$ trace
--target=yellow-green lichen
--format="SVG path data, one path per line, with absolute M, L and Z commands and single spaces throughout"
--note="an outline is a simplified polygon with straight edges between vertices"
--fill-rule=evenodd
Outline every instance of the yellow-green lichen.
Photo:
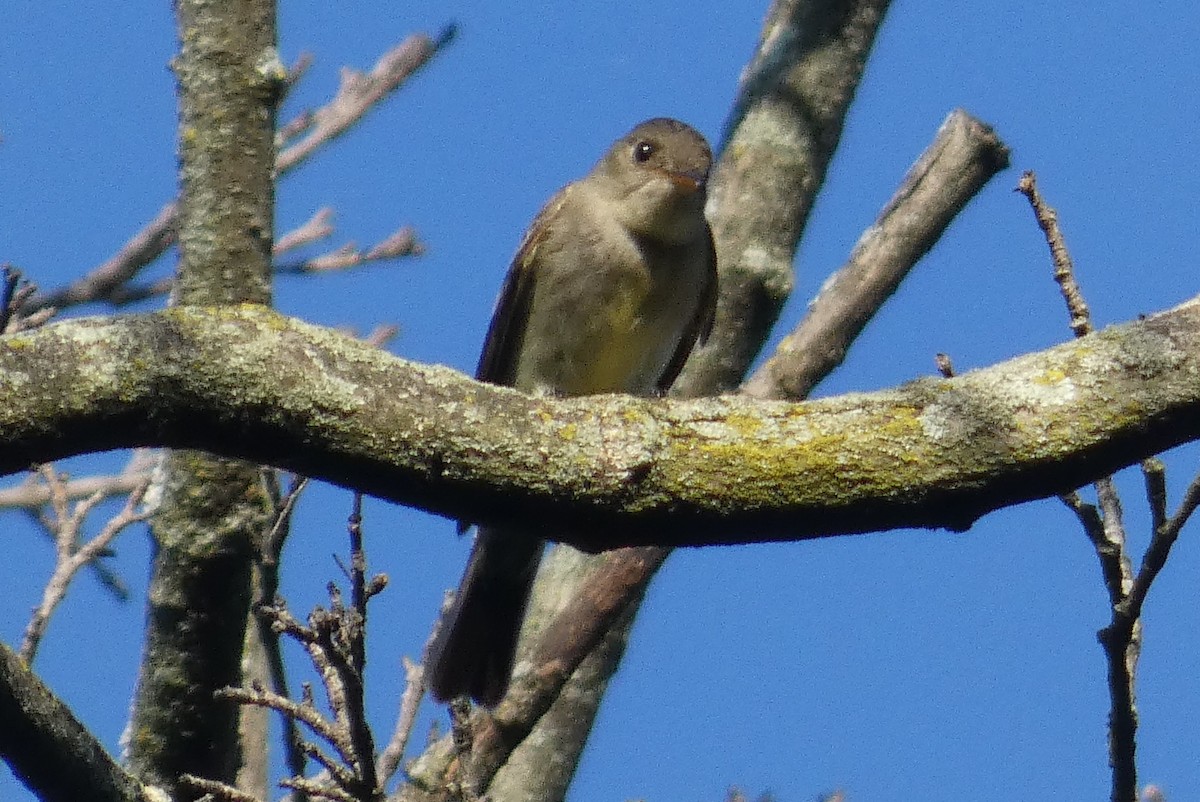
M 755 436 L 764 425 L 763 418 L 747 414 L 731 413 L 725 417 L 724 424 L 743 437 L 750 437 Z
M 1056 368 L 1049 368 L 1031 378 L 1034 383 L 1044 385 L 1056 385 L 1067 379 L 1067 374 L 1062 369 Z

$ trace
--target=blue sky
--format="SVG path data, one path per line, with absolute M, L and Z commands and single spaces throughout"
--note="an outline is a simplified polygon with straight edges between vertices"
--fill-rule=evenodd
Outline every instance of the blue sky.
M 1094 632 L 1107 622 L 1106 598 L 1090 546 L 1060 503 L 1042 502 L 994 513 L 964 534 L 906 531 L 792 544 L 685 551 L 674 556 L 653 588 L 580 770 L 571 799 L 717 800 L 731 784 L 793 802 L 841 787 L 856 801 L 1107 797 L 1104 665 Z M 884 24 L 797 262 L 797 287 L 776 336 L 792 328 L 821 281 L 841 262 L 950 110 L 961 106 L 993 125 L 1013 150 L 1013 168 L 993 180 L 880 314 L 819 394 L 880 388 L 933 372 L 933 354 L 948 352 L 961 372 L 1069 338 L 1039 230 L 1014 187 L 1021 170 L 1035 169 L 1048 200 L 1057 207 L 1096 321 L 1103 325 L 1176 304 L 1197 292 L 1193 241 L 1200 181 L 1195 165 L 1200 14 L 1188 3 L 1094 3 L 1086 13 L 1061 4 L 900 2 Z M 329 325 L 400 324 L 391 350 L 406 357 L 473 369 L 495 293 L 526 223 L 556 188 L 585 172 L 612 139 L 646 116 L 676 115 L 716 138 L 766 10 L 762 3 L 650 0 L 637 3 L 458 2 L 432 5 L 294 0 L 281 7 L 281 49 L 286 62 L 309 49 L 318 61 L 288 107 L 316 106 L 333 92 L 341 64 L 365 68 L 406 33 L 459 23 L 459 40 L 393 100 L 279 187 L 278 229 L 286 231 L 326 204 L 337 209 L 340 241 L 374 242 L 401 224 L 415 225 L 429 250 L 425 258 L 325 277 L 279 281 L 276 302 L 287 313 Z M 174 193 L 175 98 L 167 62 L 176 46 L 168 4 L 12 0 L 0 36 L 0 256 L 51 287 L 104 260 Z M 1160 783 L 1174 801 L 1200 797 L 1200 728 L 1196 526 L 1188 528 L 1148 601 L 1140 685 L 1142 781 Z M 129 532 L 113 561 L 136 592 L 131 605 L 113 603 L 85 575 L 51 625 L 36 668 L 115 751 L 135 678 L 148 548 L 143 532 Z M 443 589 L 456 582 L 467 550 L 451 524 L 374 500 L 366 510 L 371 561 L 393 581 L 373 610 L 370 691 L 379 732 L 388 732 L 400 686 L 399 656 L 418 651 Z M 348 493 L 318 487 L 303 501 L 284 588 L 297 611 L 319 600 L 343 545 Z M 50 549 L 19 515 L 8 514 L 0 636 L 14 644 L 53 564 Z M 1140 550 L 1147 518 L 1136 475 L 1122 478 L 1126 513 Z M 1197 465 L 1195 449 L 1180 449 L 1169 460 L 1172 505 Z M 25 799 L 15 780 L 0 772 L 0 799 Z M 77 472 L 118 461 L 109 456 L 68 463 Z

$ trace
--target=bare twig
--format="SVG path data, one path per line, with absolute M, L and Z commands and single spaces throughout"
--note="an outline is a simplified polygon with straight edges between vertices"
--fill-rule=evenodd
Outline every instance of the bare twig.
M 365 74 L 349 68 L 343 68 L 340 88 L 332 101 L 313 113 L 306 135 L 280 152 L 276 161 L 276 172 L 283 174 L 310 155 L 319 147 L 342 135 L 369 110 L 400 86 L 455 38 L 457 27 L 450 24 L 434 39 L 421 35 L 413 35 L 380 58 L 370 72 Z
M 331 786 L 320 781 L 296 777 L 283 779 L 280 783 L 281 786 L 292 789 L 311 798 L 334 800 L 332 802 L 361 802 L 361 800 L 335 786 Z
M 287 492 L 281 500 L 271 529 L 264 539 L 262 551 L 262 560 L 269 565 L 278 565 L 284 541 L 289 530 L 292 515 L 301 495 L 310 483 L 310 478 L 301 476 L 294 476 Z M 274 598 L 274 589 L 272 588 L 269 598 Z
M 60 479 L 61 491 L 69 501 L 100 493 L 105 498 L 126 494 L 143 484 L 150 474 L 157 452 L 150 449 L 135 449 L 127 465 L 118 474 L 101 474 L 80 478 Z M 50 502 L 52 490 L 41 478 L 39 474 L 34 474 L 16 486 L 0 489 L 0 509 L 38 508 Z
M 286 99 L 305 77 L 311 67 L 315 62 L 315 58 L 311 52 L 304 51 L 300 54 L 295 62 L 289 67 L 281 88 L 281 94 L 278 105 L 280 109 Z M 277 151 L 281 149 L 293 138 L 303 132 L 309 123 L 307 121 L 312 115 L 311 110 L 306 110 L 284 124 L 277 123 L 277 128 L 274 143 Z
M 341 609 L 335 604 L 334 611 L 353 623 L 355 628 L 347 632 L 340 644 L 344 648 L 343 681 L 347 691 L 346 720 L 358 765 L 361 787 L 375 789 L 381 787 L 375 772 L 375 743 L 366 715 L 365 680 L 366 654 L 366 624 L 369 599 L 385 586 L 386 578 L 381 575 L 368 580 L 366 554 L 363 545 L 362 512 L 362 493 L 356 491 L 353 495 L 353 505 L 348 527 L 351 549 L 351 609 Z
M 276 272 L 280 274 L 304 274 L 343 270 L 364 265 L 372 262 L 389 260 L 407 256 L 421 255 L 424 251 L 424 246 L 416 237 L 415 230 L 410 227 L 403 227 L 365 251 L 360 249 L 351 242 L 334 250 L 318 256 L 294 262 L 277 263 L 275 267 Z
M 420 703 L 425 691 L 424 669 L 422 664 L 416 663 L 406 657 L 403 661 L 406 683 L 401 700 L 398 718 L 391 738 L 380 754 L 376 764 L 376 771 L 381 786 L 385 786 L 400 766 L 415 725 Z
M 53 317 L 57 311 L 53 306 L 29 312 L 22 311 L 30 299 L 36 292 L 36 286 L 25 280 L 20 270 L 10 264 L 3 264 L 2 269 L 2 287 L 0 287 L 0 333 L 7 334 L 38 327 Z
M 283 88 L 285 98 L 304 77 L 315 61 L 315 57 L 311 52 L 303 51 L 299 55 L 294 63 L 288 68 Z
M 379 324 L 372 331 L 362 338 L 366 342 L 381 348 L 399 334 L 399 327 L 393 324 Z
M 300 226 L 276 238 L 273 247 L 273 255 L 277 257 L 282 254 L 294 249 L 331 236 L 335 229 L 332 223 L 334 212 L 330 207 L 322 207 L 310 219 Z
M 223 802 L 262 802 L 254 796 L 225 783 L 208 779 L 185 773 L 180 776 L 180 783 L 209 795 L 211 799 Z
M 415 256 L 424 253 L 424 245 L 416 239 L 415 232 L 406 226 L 364 252 L 351 243 L 322 255 L 293 262 L 285 262 L 274 265 L 276 274 L 307 274 L 344 270 L 376 262 L 407 256 Z M 127 284 L 113 289 L 103 300 L 114 305 L 119 306 L 150 298 L 164 296 L 170 292 L 174 281 L 169 278 L 163 278 L 152 282 Z
M 3 276 L 0 291 L 0 333 L 8 333 L 10 323 L 14 314 L 17 310 L 14 300 L 18 285 L 21 280 L 21 272 L 10 264 L 0 266 Z
M 286 668 L 283 658 L 279 632 L 262 612 L 276 597 L 278 592 L 280 557 L 296 504 L 311 480 L 306 477 L 294 476 L 285 495 L 280 498 L 277 490 L 270 495 L 278 499 L 276 512 L 271 529 L 265 533 L 260 550 L 257 589 L 258 595 L 254 603 L 254 623 L 257 628 L 265 657 L 271 689 L 276 694 L 285 698 L 290 696 Z M 303 742 L 296 720 L 281 710 L 283 751 L 286 766 L 293 776 L 301 776 L 307 770 Z M 277 489 L 277 473 L 271 470 L 266 475 Z
M 434 39 L 424 35 L 413 35 L 383 55 L 369 74 L 364 75 L 346 68 L 338 95 L 322 108 L 302 116 L 306 123 L 298 128 L 293 122 L 283 127 L 287 136 L 278 141 L 285 142 L 307 130 L 303 139 L 281 149 L 276 159 L 276 174 L 282 175 L 307 159 L 320 147 L 345 132 L 371 109 L 400 87 L 455 37 L 456 28 L 451 24 Z M 26 313 L 51 307 L 59 309 L 87 302 L 104 301 L 118 306 L 164 293 L 169 289 L 169 280 L 149 282 L 136 287 L 122 289 L 147 266 L 160 257 L 177 240 L 179 207 L 175 199 L 161 208 L 156 217 L 135 234 L 109 259 L 70 284 L 30 299 L 22 309 Z M 284 89 L 308 66 L 302 59 L 285 80 Z
M 129 525 L 144 520 L 148 513 L 138 509 L 149 483 L 148 477 L 130 493 L 122 510 L 107 522 L 100 532 L 86 543 L 79 545 L 80 531 L 87 516 L 105 497 L 99 492 L 78 503 L 71 509 L 64 490 L 64 483 L 51 466 L 44 466 L 40 472 L 51 492 L 51 501 L 57 533 L 56 542 L 57 559 L 55 569 L 43 592 L 42 598 L 25 630 L 19 654 L 27 662 L 32 662 L 53 611 L 65 596 L 68 586 L 78 571 L 104 554 L 115 537 Z
M 1094 483 L 1098 507 L 1083 503 L 1076 492 L 1060 497 L 1075 512 L 1096 551 L 1111 604 L 1111 623 L 1098 633 L 1105 653 L 1110 701 L 1109 728 L 1109 758 L 1112 780 L 1112 802 L 1135 802 L 1137 795 L 1136 735 L 1138 723 L 1135 690 L 1142 635 L 1140 615 L 1145 594 L 1165 559 L 1175 537 L 1159 528 L 1165 517 L 1165 483 L 1160 462 L 1146 459 L 1142 465 L 1156 531 L 1136 579 L 1127 550 L 1127 536 L 1120 499 L 1111 476 L 1105 476 Z M 1016 189 L 1028 199 L 1051 253 L 1055 277 L 1070 317 L 1070 326 L 1076 337 L 1083 337 L 1094 330 L 1087 305 L 1074 274 L 1073 264 L 1054 209 L 1040 196 L 1033 171 L 1024 172 Z
M 1059 225 L 1056 211 L 1045 202 L 1036 187 L 1036 176 L 1033 171 L 1026 171 L 1022 176 L 1016 189 L 1029 200 L 1039 226 L 1045 234 L 1054 266 L 1054 277 L 1059 286 L 1070 315 L 1070 326 L 1077 338 L 1093 331 L 1088 308 L 1075 279 L 1072 261 Z
M 99 494 L 104 497 L 128 494 L 150 480 L 152 467 L 157 460 L 157 452 L 150 449 L 135 449 L 120 474 L 99 475 L 77 479 L 57 475 L 57 487 L 53 487 L 44 480 L 42 471 L 36 470 L 18 485 L 0 490 L 0 509 L 24 509 L 30 518 L 52 543 L 57 543 L 59 534 L 55 518 L 41 509 L 50 502 L 52 493 L 61 494 L 69 502 Z M 121 602 L 129 601 L 129 588 L 121 577 L 102 561 L 93 559 L 86 566 L 103 588 Z
M 1146 489 L 1146 495 L 1151 514 L 1151 531 L 1157 533 L 1167 525 L 1167 496 L 1165 472 L 1165 466 L 1161 460 L 1155 457 L 1143 460 L 1141 466 Z
M 1098 553 L 1102 561 L 1112 561 L 1113 567 L 1105 571 L 1105 576 L 1111 576 L 1117 581 L 1109 586 L 1110 598 L 1115 605 L 1126 598 L 1133 584 L 1133 570 L 1126 550 L 1127 534 L 1124 523 L 1122 506 L 1112 478 L 1108 476 L 1097 480 L 1094 484 L 1103 528 L 1102 545 L 1098 546 Z
M 276 147 L 281 150 L 295 139 L 301 135 L 312 126 L 315 114 L 312 109 L 305 109 L 279 127 L 275 140 Z
M 173 287 L 173 277 L 164 277 L 148 282 L 126 284 L 115 288 L 100 300 L 115 307 L 119 307 L 151 298 L 167 296 Z
M 373 738 L 366 719 L 364 684 L 366 611 L 369 600 L 386 586 L 386 576 L 368 577 L 362 540 L 361 495 L 357 494 L 350 520 L 351 558 L 348 572 L 351 588 L 351 605 L 344 604 L 339 588 L 329 585 L 330 610 L 315 609 L 304 624 L 291 615 L 281 602 L 259 608 L 261 614 L 275 633 L 288 635 L 303 645 L 319 674 L 332 716 L 328 717 L 317 710 L 310 686 L 303 686 L 301 702 L 292 701 L 283 694 L 258 687 L 223 689 L 220 696 L 237 702 L 276 710 L 289 722 L 299 722 L 334 750 L 336 758 L 327 754 L 317 745 L 292 736 L 303 755 L 316 761 L 327 772 L 327 782 L 294 776 L 281 784 L 313 798 L 367 800 L 382 797 L 376 769 Z M 303 483 L 303 479 L 295 483 L 287 498 L 281 501 L 278 521 L 285 520 Z M 268 534 L 267 543 L 275 542 L 276 537 Z
M 27 304 L 26 311 L 51 307 L 59 309 L 74 305 L 108 298 L 112 292 L 127 282 L 160 256 L 176 241 L 178 234 L 178 202 L 173 200 L 161 208 L 156 217 L 132 237 L 108 260 L 66 286 L 32 298 Z
M 1190 518 L 1200 504 L 1200 476 L 1194 478 L 1187 490 L 1178 510 L 1174 516 L 1155 523 L 1152 539 L 1143 557 L 1142 563 L 1125 603 L 1127 616 L 1139 617 L 1146 597 L 1153 582 L 1165 565 L 1171 549 L 1184 525 Z M 1155 474 L 1147 473 L 1148 484 L 1155 481 Z M 1153 497 L 1159 492 L 1151 486 L 1147 492 Z M 1161 470 L 1156 476 L 1161 478 Z
M 316 735 L 326 741 L 338 751 L 340 759 L 348 762 L 352 756 L 348 741 L 335 723 L 321 714 L 310 700 L 297 702 L 261 688 L 227 688 L 217 692 L 219 697 L 241 704 L 264 707 L 276 710 L 305 725 Z

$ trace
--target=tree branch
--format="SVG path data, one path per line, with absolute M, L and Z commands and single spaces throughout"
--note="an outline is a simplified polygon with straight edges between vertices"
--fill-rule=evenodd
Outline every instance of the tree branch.
M 757 52 L 743 74 L 739 95 L 731 114 L 728 134 L 714 172 L 708 211 L 717 247 L 720 292 L 714 329 L 705 346 L 695 353 L 672 391 L 683 396 L 707 395 L 736 388 L 768 335 L 792 289 L 794 254 L 840 138 L 845 116 L 852 101 L 876 33 L 889 4 L 888 0 L 776 0 L 769 11 Z
M 755 397 L 801 399 L 842 362 L 852 342 L 912 269 L 937 241 L 956 216 L 996 173 L 1008 166 L 1008 150 L 990 127 L 959 109 L 949 115 L 932 142 L 910 170 L 874 224 L 862 236 L 844 266 L 826 281 L 803 321 L 779 346 L 774 354 L 744 385 L 743 391 Z
M 335 139 L 403 85 L 453 39 L 457 29 L 451 24 L 433 37 L 422 34 L 413 34 L 382 55 L 369 73 L 363 74 L 349 68 L 343 70 L 343 81 L 338 94 L 326 105 L 302 115 L 300 124 L 293 122 L 284 126 L 280 138 L 275 172 L 280 176 L 306 161 L 321 146 Z M 24 312 L 102 301 L 120 305 L 161 294 L 168 282 L 158 282 L 126 287 L 141 271 L 160 257 L 178 238 L 180 202 L 176 199 L 165 204 L 154 218 L 139 230 L 110 258 L 69 284 L 31 298 L 24 307 Z M 286 77 L 289 87 L 308 66 L 303 63 Z M 303 139 L 288 146 L 291 141 L 302 135 Z
M 7 646 L 0 644 L 0 749 L 0 755 L 18 778 L 44 802 L 71 802 L 84 799 L 100 802 L 144 802 L 150 799 L 136 780 L 120 767 L 60 700 L 52 694 Z
M 727 397 L 679 402 L 614 396 L 573 399 L 538 398 L 472 381 L 447 368 L 405 362 L 344 336 L 251 306 L 225 310 L 179 309 L 149 315 L 69 321 L 0 340 L 0 470 L 14 471 L 59 456 L 143 444 L 195 447 L 285 468 L 456 518 L 523 525 L 589 550 L 628 545 L 675 545 L 784 540 L 912 526 L 964 529 L 988 510 L 1064 491 L 1200 435 L 1200 303 L 1193 301 L 1172 310 L 952 379 L 926 379 L 885 391 L 793 404 Z
M 236 706 L 213 695 L 218 688 L 240 684 L 245 630 L 249 612 L 254 544 L 270 524 L 270 504 L 257 466 L 205 453 L 174 451 L 164 456 L 160 475 L 161 499 L 150 525 L 155 544 L 148 598 L 146 641 L 129 725 L 129 765 L 140 777 L 167 788 L 182 802 L 202 795 L 197 788 L 179 783 L 184 773 L 224 782 L 234 782 L 243 761 Z M 179 0 L 174 5 L 181 51 L 173 63 L 179 87 L 180 122 L 179 139 L 181 189 L 178 228 L 180 256 L 171 302 L 179 308 L 270 302 L 272 272 L 270 259 L 274 224 L 275 106 L 285 88 L 287 73 L 276 53 L 275 0 L 238 0 L 216 4 L 201 0 Z
M 148 513 L 140 508 L 150 481 L 148 475 L 128 495 L 121 511 L 111 518 L 96 535 L 86 542 L 82 542 L 81 531 L 89 513 L 105 498 L 104 492 L 98 491 L 88 498 L 71 506 L 67 499 L 64 479 L 58 476 L 53 466 L 43 466 L 42 472 L 53 495 L 53 529 L 55 533 L 56 564 L 52 575 L 43 591 L 43 596 L 25 630 L 19 656 L 28 663 L 32 663 L 53 611 L 65 596 L 70 583 L 83 568 L 95 564 L 108 549 L 110 543 L 126 528 L 145 519 Z
M 340 86 L 336 95 L 329 103 L 306 117 L 303 135 L 281 147 L 276 162 L 276 170 L 282 175 L 307 158 L 319 147 L 344 134 L 372 108 L 401 86 L 443 48 L 454 40 L 457 34 L 457 26 L 450 24 L 432 38 L 422 34 L 412 35 L 399 45 L 383 55 L 367 74 L 347 67 L 342 70 Z

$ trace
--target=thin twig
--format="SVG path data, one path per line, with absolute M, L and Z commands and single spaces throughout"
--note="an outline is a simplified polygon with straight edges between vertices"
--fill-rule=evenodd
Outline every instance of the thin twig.
M 278 565 L 284 541 L 289 531 L 291 519 L 300 497 L 310 484 L 310 478 L 302 476 L 294 476 L 288 489 L 281 502 L 271 529 L 265 536 L 262 551 L 262 559 L 266 564 Z M 273 588 L 269 598 L 275 598 Z
M 43 466 L 41 473 L 50 490 L 56 530 L 56 566 L 43 592 L 42 598 L 25 629 L 19 654 L 28 663 L 32 663 L 53 611 L 65 596 L 71 581 L 80 570 L 105 554 L 111 542 L 127 527 L 146 518 L 149 512 L 139 509 L 149 483 L 148 477 L 130 493 L 123 508 L 105 524 L 99 533 L 86 543 L 79 545 L 80 532 L 88 514 L 104 499 L 103 494 L 97 493 L 77 503 L 70 509 L 62 480 L 51 466 Z
M 323 107 L 311 113 L 303 139 L 281 149 L 276 159 L 276 174 L 282 175 L 299 165 L 321 147 L 342 134 L 374 107 L 395 91 L 454 39 L 456 28 L 452 24 L 433 38 L 421 34 L 413 35 L 383 55 L 368 75 L 346 69 L 339 93 Z M 22 308 L 25 313 L 52 307 L 57 309 L 88 302 L 102 301 L 120 305 L 160 294 L 170 285 L 168 280 L 147 283 L 122 291 L 142 270 L 161 256 L 178 239 L 178 201 L 172 200 L 161 208 L 156 217 L 135 234 L 109 259 L 68 285 L 31 298 Z
M 376 799 L 382 797 L 376 766 L 373 737 L 366 718 L 364 678 L 366 658 L 365 629 L 367 606 L 371 598 L 386 586 L 386 576 L 368 577 L 362 525 L 362 497 L 357 493 L 349 523 L 351 558 L 347 573 L 351 589 L 351 605 L 346 605 L 337 586 L 329 583 L 330 609 L 314 608 L 304 624 L 291 615 L 281 601 L 259 607 L 260 615 L 274 633 L 288 635 L 303 645 L 320 676 L 331 716 L 322 715 L 315 706 L 311 686 L 302 685 L 302 700 L 296 703 L 282 693 L 256 688 L 226 688 L 221 696 L 238 702 L 270 708 L 282 714 L 286 721 L 301 723 L 336 752 L 336 758 L 325 753 L 317 744 L 301 740 L 297 734 L 289 738 L 305 757 L 316 761 L 328 774 L 324 781 L 303 778 L 298 772 L 281 784 L 309 797 L 332 799 Z M 306 480 L 297 479 L 287 495 L 280 500 L 274 528 L 264 537 L 266 551 L 280 542 L 278 531 L 286 530 L 286 521 Z M 292 762 L 304 766 L 304 760 Z
M 104 498 L 127 494 L 145 482 L 149 477 L 158 452 L 148 449 L 135 449 L 129 461 L 118 474 L 102 474 L 60 481 L 65 498 L 72 500 L 88 497 L 100 493 Z M 0 489 L 0 509 L 23 509 L 38 508 L 50 502 L 51 488 L 34 473 L 16 486 Z
M 50 502 L 52 492 L 60 493 L 68 500 L 72 501 L 100 494 L 106 497 L 126 495 L 151 479 L 152 466 L 157 460 L 157 452 L 150 449 L 135 449 L 121 472 L 114 475 L 100 475 L 78 479 L 57 476 L 57 489 L 52 490 L 37 469 L 18 485 L 0 490 L 0 508 L 22 509 L 53 544 L 58 538 L 58 526 L 53 516 L 45 514 L 44 507 Z M 130 597 L 129 588 L 119 575 L 102 561 L 95 560 L 87 564 L 87 569 L 101 586 L 120 602 L 127 602 Z
M 1200 476 L 1196 476 L 1190 484 L 1176 514 L 1156 525 L 1151 541 L 1143 557 L 1141 565 L 1126 602 L 1127 614 L 1134 617 L 1140 616 L 1145 599 L 1153 582 L 1165 565 L 1171 549 L 1185 524 L 1200 504 Z
M 35 296 L 27 304 L 26 311 L 51 307 L 59 309 L 78 304 L 105 299 L 115 290 L 130 280 L 165 252 L 177 240 L 179 211 L 178 202 L 173 200 L 161 208 L 155 218 L 134 235 L 108 260 L 67 285 L 44 294 Z
M 278 630 L 270 624 L 272 620 L 261 611 L 275 600 L 278 592 L 280 557 L 296 504 L 310 481 L 307 477 L 295 476 L 283 497 L 278 500 L 277 509 L 271 529 L 264 535 L 258 561 L 259 571 L 258 587 L 260 595 L 253 606 L 255 622 L 266 660 L 272 691 L 282 697 L 290 697 L 289 684 Z M 302 776 L 307 769 L 302 740 L 296 720 L 281 710 L 283 750 L 288 771 L 294 776 Z M 267 476 L 273 487 L 278 487 L 277 472 L 269 471 Z M 278 497 L 277 489 L 271 496 Z
M 272 267 L 277 275 L 303 275 L 339 271 L 408 256 L 418 256 L 425 252 L 425 246 L 417 238 L 413 229 L 406 226 L 364 251 L 351 242 L 324 254 L 301 260 L 277 263 Z M 103 300 L 115 306 L 120 306 L 139 301 L 167 295 L 174 284 L 172 278 L 163 278 L 151 282 L 127 284 L 112 290 Z
M 7 333 L 14 314 L 18 308 L 13 304 L 18 285 L 21 280 L 21 272 L 8 263 L 0 266 L 3 276 L 0 291 L 0 333 Z
M 425 691 L 424 669 L 422 665 L 407 658 L 403 659 L 406 682 L 405 689 L 401 698 L 399 713 L 391 739 L 382 751 L 376 763 L 376 770 L 381 786 L 386 786 L 401 764 L 415 726 L 420 703 Z
M 303 51 L 299 55 L 294 63 L 288 68 L 286 77 L 284 81 L 282 101 L 295 88 L 308 72 L 315 61 L 315 57 L 311 52 Z
M 180 783 L 207 794 L 214 800 L 220 800 L 224 802 L 262 802 L 254 796 L 244 792 L 235 787 L 222 782 L 212 780 L 185 773 L 180 776 Z
M 1040 228 L 1044 232 L 1054 266 L 1054 278 L 1066 303 L 1070 317 L 1070 326 L 1076 337 L 1081 337 L 1093 331 L 1089 310 L 1075 279 L 1073 264 L 1058 222 L 1057 212 L 1045 202 L 1037 188 L 1035 172 L 1025 171 L 1015 189 L 1028 199 Z
M 385 261 L 410 256 L 418 256 L 424 253 L 426 247 L 417 238 L 414 229 L 406 226 L 391 234 L 385 239 L 365 250 L 359 248 L 353 243 L 348 243 L 327 253 L 297 261 L 276 263 L 275 270 L 277 274 L 304 274 L 328 272 L 348 269 L 380 261 Z
M 365 639 L 368 601 L 377 592 L 374 581 L 367 578 L 366 554 L 363 545 L 362 512 L 362 494 L 355 491 L 348 528 L 351 548 L 351 609 L 343 614 L 353 625 L 344 641 L 345 657 L 344 672 L 346 676 L 344 684 L 348 692 L 346 718 L 362 787 L 375 790 L 380 786 L 375 770 L 375 751 L 373 735 L 366 717 L 365 681 L 366 649 Z
M 1099 509 L 1082 503 L 1075 492 L 1061 498 L 1076 513 L 1095 548 L 1111 603 L 1111 622 L 1098 633 L 1105 654 L 1110 702 L 1109 727 L 1109 757 L 1112 781 L 1112 802 L 1135 802 L 1137 794 L 1136 756 L 1136 736 L 1138 721 L 1135 696 L 1136 670 L 1141 648 L 1141 602 L 1157 569 L 1150 573 L 1142 570 L 1136 581 L 1126 547 L 1127 539 L 1120 500 L 1111 476 L 1105 476 L 1094 483 Z M 1077 338 L 1086 336 L 1094 331 L 1088 308 L 1074 274 L 1073 264 L 1054 209 L 1046 203 L 1038 190 L 1034 172 L 1028 171 L 1022 175 L 1016 190 L 1026 197 L 1045 236 L 1054 267 L 1054 277 L 1068 310 L 1071 329 Z M 1154 519 L 1162 517 L 1156 510 L 1166 502 L 1158 498 L 1161 473 L 1147 460 L 1143 464 Z M 1135 589 L 1140 598 L 1131 604 Z
M 1151 531 L 1156 533 L 1164 529 L 1167 523 L 1167 496 L 1165 472 L 1165 466 L 1161 460 L 1155 457 L 1143 461 L 1141 465 L 1148 503 L 1151 514 Z
M 333 223 L 334 211 L 329 207 L 323 207 L 313 214 L 310 219 L 298 227 L 277 237 L 272 248 L 272 252 L 275 257 L 294 249 L 331 236 L 335 230 Z
M 57 310 L 53 306 L 27 312 L 22 311 L 37 290 L 36 286 L 24 279 L 21 271 L 12 265 L 7 263 L 2 266 L 3 285 L 0 289 L 0 334 L 9 334 L 38 327 L 44 324 L 56 314 Z
M 281 151 L 277 157 L 276 166 L 278 173 L 283 174 L 308 157 L 319 147 L 342 135 L 367 112 L 406 81 L 455 38 L 457 31 L 456 25 L 449 25 L 433 39 L 423 35 L 413 35 L 380 58 L 368 74 L 343 67 L 339 89 L 334 98 L 322 108 L 314 112 L 306 135 Z
M 366 335 L 362 339 L 366 342 L 381 348 L 394 338 L 399 334 L 399 327 L 393 324 L 379 324 Z
M 261 688 L 231 688 L 218 691 L 218 697 L 241 704 L 268 708 L 284 713 L 308 727 L 313 733 L 338 749 L 341 759 L 348 759 L 349 752 L 343 752 L 346 742 L 343 734 L 338 731 L 336 725 L 320 713 L 311 702 L 297 702 Z
M 1116 561 L 1116 570 L 1119 576 L 1119 585 L 1110 591 L 1113 601 L 1117 603 L 1127 597 L 1133 582 L 1133 569 L 1126 550 L 1127 532 L 1124 522 L 1122 506 L 1113 479 L 1109 476 L 1097 480 L 1094 485 L 1097 495 L 1104 532 L 1103 539 L 1105 545 L 1101 557 Z
M 358 798 L 342 790 L 336 786 L 332 786 L 319 781 L 296 777 L 280 780 L 280 785 L 306 795 L 311 798 L 327 799 L 336 802 L 362 802 Z

